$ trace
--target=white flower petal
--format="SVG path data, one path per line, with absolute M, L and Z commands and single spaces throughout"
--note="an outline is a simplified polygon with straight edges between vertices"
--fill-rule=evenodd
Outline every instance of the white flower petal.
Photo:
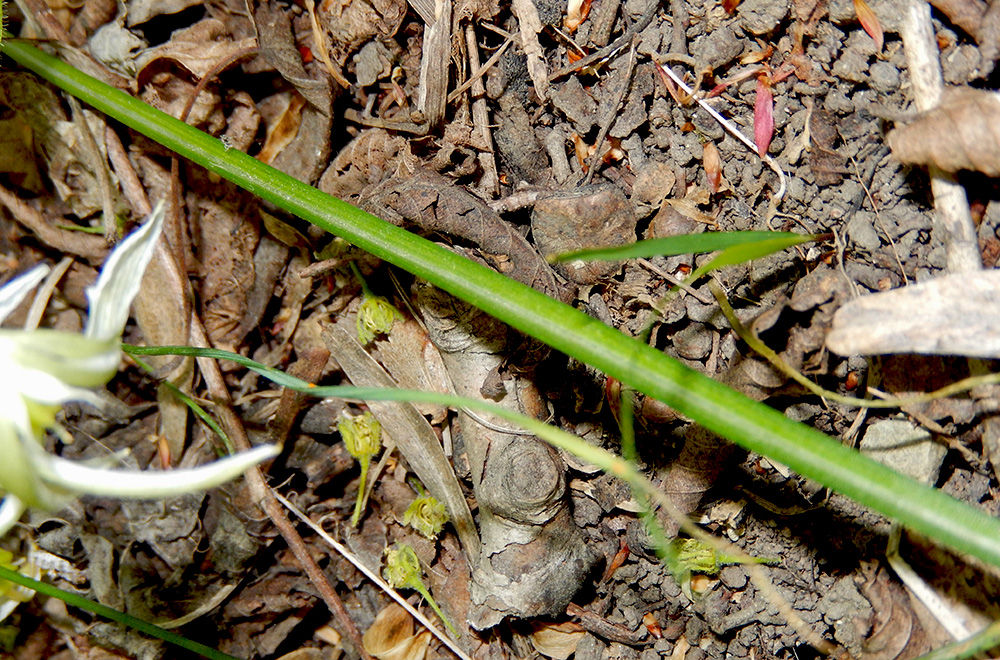
M 0 290 L 0 324 L 4 321 L 22 301 L 28 293 L 42 281 L 49 272 L 49 266 L 42 264 L 5 284 Z
M 102 340 L 119 339 L 128 316 L 130 306 L 139 290 L 144 272 L 152 257 L 156 242 L 160 235 L 164 219 L 164 203 L 159 201 L 144 224 L 121 242 L 109 256 L 96 283 L 86 291 L 90 304 L 88 322 L 84 333 L 86 337 Z
M 22 435 L 14 424 L 5 419 L 0 419 L 0 487 L 9 497 L 14 496 L 24 506 L 37 506 L 41 508 L 54 509 L 62 505 L 66 500 L 64 493 L 53 490 L 47 485 L 39 480 L 39 475 L 36 469 L 36 458 L 39 454 L 46 455 L 44 450 L 37 442 L 29 430 L 28 435 Z
M 26 508 L 22 502 L 14 495 L 9 494 L 3 499 L 3 503 L 0 506 L 0 537 L 6 534 L 18 521 Z
M 4 448 L 3 444 L 5 439 L 4 430 L 5 424 L 13 427 L 17 434 L 28 436 L 32 435 L 29 413 L 26 403 L 18 387 L 19 374 L 17 368 L 12 368 L 0 358 L 0 367 L 5 375 L 0 381 L 0 456 L 3 455 Z M 4 488 L 4 483 L 0 478 L 0 489 Z
M 55 457 L 43 452 L 34 461 L 44 482 L 52 486 L 69 490 L 81 495 L 85 494 L 126 499 L 160 499 L 208 489 L 220 485 L 237 477 L 251 467 L 278 454 L 281 448 L 273 445 L 265 445 L 221 459 L 200 467 L 167 471 L 134 471 L 101 469 Z
M 0 330 L 0 339 L 5 339 L 14 346 L 9 358 L 23 369 L 46 373 L 56 377 L 68 385 L 80 387 L 98 387 L 108 382 L 117 371 L 121 360 L 120 344 L 117 338 L 113 340 L 92 339 L 79 334 L 47 329 L 40 329 L 30 332 Z

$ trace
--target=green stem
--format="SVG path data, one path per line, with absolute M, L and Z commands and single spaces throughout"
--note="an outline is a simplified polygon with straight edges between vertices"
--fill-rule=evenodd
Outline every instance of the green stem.
M 361 470 L 359 484 L 359 489 L 351 521 L 351 527 L 357 527 L 361 515 L 365 492 L 367 477 L 370 465 L 370 460 L 360 460 Z
M 460 637 L 459 633 L 444 614 L 422 582 L 419 582 L 412 585 L 415 590 L 418 591 L 456 639 Z
M 38 593 L 59 599 L 69 605 L 95 614 L 132 628 L 153 637 L 175 645 L 212 660 L 239 660 L 234 657 L 194 641 L 133 616 L 121 612 L 73 593 L 64 591 L 53 586 L 33 579 L 0 565 L 0 578 L 28 588 Z

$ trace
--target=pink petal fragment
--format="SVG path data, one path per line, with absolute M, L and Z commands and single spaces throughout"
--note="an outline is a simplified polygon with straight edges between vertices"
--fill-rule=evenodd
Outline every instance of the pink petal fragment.
M 763 79 L 758 78 L 756 89 L 756 97 L 754 115 L 754 135 L 758 153 L 762 157 L 766 154 L 773 137 L 774 128 L 773 107 L 773 96 L 770 88 Z

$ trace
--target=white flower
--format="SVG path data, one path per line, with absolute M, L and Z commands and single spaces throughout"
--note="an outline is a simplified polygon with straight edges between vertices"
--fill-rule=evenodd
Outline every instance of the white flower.
M 71 401 L 86 401 L 100 405 L 90 388 L 104 386 L 116 373 L 121 359 L 120 337 L 161 231 L 165 212 L 160 202 L 142 227 L 123 240 L 108 258 L 96 283 L 86 291 L 90 302 L 88 321 L 83 335 L 47 329 L 29 331 L 0 329 L 0 488 L 6 495 L 0 508 L 0 535 L 11 529 L 27 506 L 56 510 L 73 497 L 84 494 L 133 499 L 157 499 L 213 487 L 240 475 L 249 467 L 278 453 L 276 446 L 263 446 L 201 467 L 161 472 L 112 470 L 62 459 L 45 452 L 40 442 L 43 431 L 55 425 L 55 416 L 62 404 Z M 40 266 L 0 288 L 0 324 L 47 274 L 48 266 Z

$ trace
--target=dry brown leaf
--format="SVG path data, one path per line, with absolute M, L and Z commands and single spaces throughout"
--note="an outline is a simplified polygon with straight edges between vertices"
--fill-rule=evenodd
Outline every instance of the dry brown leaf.
M 379 660 L 423 660 L 430 642 L 431 632 L 424 630 L 414 636 L 413 631 L 413 619 L 409 613 L 396 603 L 391 603 L 380 612 L 371 626 L 363 635 L 363 646 L 368 653 Z
M 302 111 L 307 100 L 299 94 L 291 94 L 272 122 L 268 121 L 266 141 L 257 159 L 269 165 L 283 148 L 289 145 L 298 133 L 302 118 Z
M 722 167 L 720 154 L 714 142 L 706 141 L 703 145 L 703 165 L 709 185 L 713 193 L 719 192 L 722 176 Z
M 934 165 L 945 171 L 975 170 L 992 177 L 1000 177 L 1000 93 L 963 87 L 946 90 L 939 106 L 912 123 L 889 133 L 887 139 L 895 157 L 901 162 L 922 165 Z
M 591 0 L 570 0 L 567 4 L 567 13 L 563 25 L 565 30 L 572 35 L 588 16 L 591 8 Z
M 586 633 L 579 625 L 570 623 L 557 624 L 550 623 L 537 625 L 529 637 L 536 651 L 545 656 L 557 660 L 565 660 L 576 651 L 577 645 Z

